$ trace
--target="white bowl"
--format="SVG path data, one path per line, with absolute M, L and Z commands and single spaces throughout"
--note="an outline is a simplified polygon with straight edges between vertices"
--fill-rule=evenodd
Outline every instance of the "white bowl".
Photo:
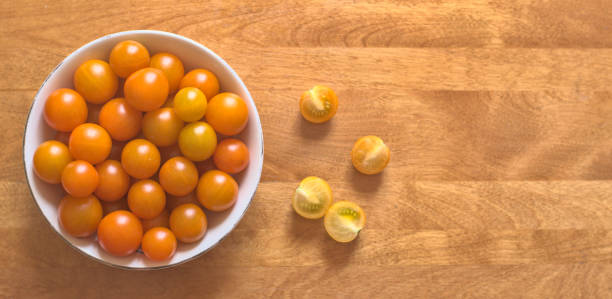
M 81 47 L 66 58 L 54 69 L 44 82 L 35 97 L 26 124 L 23 145 L 24 166 L 28 183 L 33 197 L 45 218 L 57 233 L 73 247 L 88 256 L 105 264 L 130 269 L 149 269 L 164 268 L 182 263 L 201 255 L 219 243 L 240 221 L 247 209 L 253 197 L 260 179 L 263 162 L 263 134 L 258 112 L 251 96 L 241 79 L 229 65 L 215 53 L 193 40 L 171 33 L 147 30 L 138 30 L 115 33 L 97 39 Z M 38 146 L 43 142 L 54 138 L 56 132 L 48 126 L 43 119 L 43 110 L 46 99 L 54 90 L 64 87 L 73 88 L 72 81 L 73 75 L 78 66 L 87 60 L 96 58 L 108 61 L 109 52 L 116 43 L 127 39 L 138 41 L 145 45 L 152 55 L 161 51 L 173 53 L 181 59 L 187 71 L 196 68 L 204 68 L 212 71 L 218 77 L 221 90 L 236 93 L 244 99 L 249 109 L 249 119 L 247 127 L 238 137 L 245 142 L 250 151 L 250 163 L 247 169 L 235 177 L 240 187 L 237 203 L 230 209 L 220 213 L 205 211 L 208 219 L 208 229 L 202 241 L 190 244 L 179 243 L 176 254 L 169 261 L 157 262 L 148 260 L 140 251 L 126 257 L 114 257 L 100 248 L 94 236 L 89 238 L 75 238 L 66 233 L 58 223 L 57 207 L 64 193 L 60 185 L 46 184 L 33 173 L 33 156 Z

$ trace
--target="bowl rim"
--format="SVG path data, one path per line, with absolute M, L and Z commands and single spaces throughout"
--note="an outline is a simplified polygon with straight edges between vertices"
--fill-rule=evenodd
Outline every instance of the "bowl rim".
M 111 267 L 124 270 L 143 271 L 160 270 L 178 266 L 193 260 L 203 255 L 214 248 L 226 238 L 236 227 L 242 220 L 250 206 L 257 192 L 261 179 L 261 175 L 263 170 L 264 154 L 264 136 L 259 113 L 250 93 L 248 89 L 240 77 L 227 62 L 214 52 L 198 42 L 186 37 L 174 33 L 157 30 L 127 30 L 108 34 L 97 38 L 79 47 L 64 58 L 58 63 L 44 80 L 38 89 L 29 108 L 24 128 L 22 140 L 22 162 L 27 185 L 32 199 L 36 205 L 39 212 L 55 233 L 71 247 L 81 254 L 92 260 Z M 216 60 L 236 78 L 239 85 L 246 93 L 253 103 L 253 107 L 255 111 L 254 117 L 256 121 L 257 131 L 261 132 L 261 143 L 260 162 L 256 174 L 256 183 L 255 188 L 245 208 L 240 215 L 237 221 L 231 226 L 230 230 L 217 241 L 206 249 L 190 257 L 176 263 L 156 266 L 142 267 L 133 267 L 111 263 L 103 259 L 88 254 L 74 245 L 68 240 L 53 226 L 48 218 L 44 214 L 34 195 L 27 171 L 25 150 L 26 142 L 26 135 L 32 112 L 32 108 L 38 100 L 38 96 L 47 82 L 66 61 L 70 57 L 78 55 L 80 52 L 96 43 L 109 39 L 128 34 L 146 34 L 159 35 L 182 40 L 196 47 L 205 52 Z M 253 117 L 249 114 L 249 118 Z M 140 247 L 137 251 L 141 251 Z

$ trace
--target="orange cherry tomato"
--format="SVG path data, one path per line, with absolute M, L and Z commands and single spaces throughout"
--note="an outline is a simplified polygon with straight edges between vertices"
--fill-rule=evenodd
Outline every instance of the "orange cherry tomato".
M 93 59 L 85 62 L 79 66 L 74 75 L 73 82 L 75 88 L 78 93 L 84 97 L 87 102 L 94 104 L 101 104 L 111 99 L 116 94 L 118 87 L 118 78 L 112 70 L 109 64 L 101 60 Z
M 184 196 L 192 192 L 196 187 L 198 183 L 198 171 L 193 162 L 183 157 L 174 157 L 165 162 L 160 169 L 159 174 L 159 181 L 164 190 L 170 194 L 176 196 Z
M 177 207 L 171 212 L 169 221 L 171 230 L 175 235 L 178 240 L 187 243 L 192 243 L 198 241 L 205 235 L 207 228 L 207 218 L 201 208 L 194 204 L 188 204 L 184 204 Z
M 170 146 L 176 144 L 180 131 L 184 127 L 184 123 L 178 116 L 172 108 L 162 108 L 145 113 L 142 123 L 142 131 L 145 138 L 158 146 Z
M 202 161 L 211 157 L 215 150 L 217 142 L 217 138 L 214 129 L 208 124 L 204 122 L 195 122 L 187 125 L 180 131 L 178 142 L 182 155 L 193 161 Z
M 131 40 L 126 40 L 115 45 L 111 51 L 109 59 L 109 63 L 112 69 L 119 77 L 124 78 L 128 77 L 129 75 L 138 70 L 149 66 L 150 59 L 149 52 L 141 43 Z
M 221 170 L 228 173 L 235 174 L 241 172 L 248 166 L 249 160 L 249 152 L 247 146 L 241 141 L 237 139 L 229 138 L 222 141 L 218 144 L 215 152 L 213 158 L 215 165 Z
M 95 233 L 102 217 L 103 212 L 101 204 L 95 196 L 91 195 L 79 198 L 67 195 L 61 200 L 58 210 L 58 217 L 61 227 L 69 234 L 76 237 L 87 237 Z
M 141 69 L 133 73 L 126 79 L 124 87 L 124 95 L 127 102 L 133 107 L 138 110 L 148 112 L 161 107 L 167 99 L 169 90 L 168 81 L 162 71 L 157 69 L 148 67 L 148 68 Z
M 95 166 L 99 176 L 99 183 L 95 193 L 98 198 L 104 201 L 116 201 L 121 199 L 127 192 L 130 186 L 130 178 L 123 168 L 120 162 L 113 160 L 107 160 Z
M 73 160 L 69 151 L 66 145 L 58 141 L 51 140 L 42 143 L 37 149 L 33 157 L 34 171 L 37 176 L 42 180 L 48 183 L 57 184 L 61 182 L 62 173 L 65 167 Z
M 317 85 L 302 94 L 299 104 L 302 116 L 307 120 L 313 123 L 322 123 L 327 121 L 335 115 L 338 105 L 338 100 L 333 90 L 324 86 Z
M 371 135 L 359 138 L 355 143 L 351 152 L 351 160 L 355 168 L 360 172 L 364 174 L 371 175 L 382 172 L 389 162 L 390 160 L 390 151 L 388 146 L 384 143 L 382 139 L 377 136 Z
M 115 211 L 120 210 L 124 210 L 128 212 L 129 208 L 127 204 L 127 200 L 124 198 L 121 199 L 116 201 L 109 202 L 107 201 L 101 201 L 101 203 L 103 211 L 103 215 L 107 215 Z
M 87 105 L 82 96 L 72 89 L 62 88 L 52 92 L 45 103 L 44 111 L 43 115 L 45 120 L 49 126 L 56 130 L 64 132 L 69 132 L 79 125 L 86 122 L 88 112 Z
M 86 197 L 92 194 L 98 186 L 99 182 L 99 176 L 96 170 L 89 162 L 81 160 L 76 160 L 67 164 L 62 173 L 61 180 L 64 190 L 69 194 L 75 197 Z
M 144 231 L 147 231 L 152 228 L 157 227 L 169 227 L 169 213 L 167 209 L 164 209 L 159 215 L 154 218 L 150 219 L 141 219 Z
M 165 75 L 168 80 L 169 84 L 169 92 L 172 93 L 177 92 L 179 84 L 184 75 L 184 68 L 183 64 L 179 58 L 172 54 L 168 53 L 158 53 L 151 58 L 150 67 L 158 69 L 162 71 Z
M 93 164 L 99 163 L 105 160 L 110 154 L 112 143 L 111 138 L 104 128 L 96 124 L 86 123 L 75 128 L 72 132 L 69 141 L 69 148 L 72 155 L 75 159 L 84 160 Z
M 203 118 L 205 114 L 207 105 L 207 101 L 205 95 L 198 88 L 192 87 L 186 87 L 179 90 L 175 96 L 173 102 L 173 107 L 176 113 L 183 121 L 188 122 L 192 122 L 197 121 Z
M 170 211 L 174 210 L 177 207 L 184 204 L 188 203 L 193 204 L 200 205 L 195 194 L 195 192 L 192 192 L 184 196 L 176 197 L 178 196 L 168 195 L 167 198 L 166 208 Z
M 203 174 L 197 186 L 197 196 L 200 203 L 206 208 L 212 211 L 222 211 L 227 209 L 234 205 L 238 197 L 238 185 L 232 177 L 222 171 L 212 170 Z
M 102 127 L 105 128 L 113 139 L 119 141 L 126 141 L 135 137 L 140 132 L 142 119 L 142 112 L 139 111 L 133 108 L 122 98 L 117 98 L 111 100 L 104 105 L 101 110 L 99 116 L 99 122 Z
M 98 228 L 98 241 L 101 247 L 110 254 L 117 256 L 126 256 L 137 250 L 140 245 L 143 235 L 143 231 L 141 222 L 135 215 L 128 211 L 118 210 L 106 215 L 100 222 Z
M 172 257 L 176 251 L 177 245 L 177 241 L 175 236 L 173 232 L 166 228 L 162 227 L 156 227 L 147 231 L 144 235 L 142 242 L 142 248 L 143 252 L 149 259 L 157 261 L 161 261 L 166 260 Z
M 246 104 L 242 98 L 235 94 L 226 92 L 219 94 L 210 100 L 206 109 L 206 119 L 215 130 L 215 131 L 228 136 L 235 135 L 241 132 L 245 128 L 248 121 L 248 109 Z
M 205 95 L 207 100 L 210 101 L 213 97 L 219 93 L 219 82 L 216 76 L 211 72 L 207 70 L 203 69 L 195 69 L 185 74 L 185 75 L 180 82 L 179 89 L 186 87 L 195 87 L 201 90 Z
M 125 171 L 131 176 L 138 179 L 145 179 L 154 175 L 157 171 L 160 165 L 161 159 L 159 151 L 155 145 L 148 141 L 143 139 L 134 139 L 126 144 L 122 150 L 121 163 Z
M 152 219 L 158 216 L 164 209 L 166 205 L 166 196 L 161 186 L 155 181 L 146 179 L 148 180 L 142 180 L 135 183 L 131 186 L 128 192 L 127 199 L 128 205 L 131 211 L 137 216 L 142 219 Z

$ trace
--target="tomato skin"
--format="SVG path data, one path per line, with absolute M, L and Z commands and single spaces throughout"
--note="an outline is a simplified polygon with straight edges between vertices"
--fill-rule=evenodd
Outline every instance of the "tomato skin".
M 200 203 L 209 210 L 214 211 L 223 211 L 234 205 L 238 197 L 238 183 L 230 176 L 222 171 L 212 170 L 203 174 L 197 186 L 197 197 Z
M 198 171 L 193 162 L 183 157 L 174 157 L 165 162 L 160 169 L 159 174 L 159 181 L 164 190 L 170 194 L 176 196 L 184 196 L 192 192 L 196 187 L 198 183 Z
M 184 127 L 184 123 L 178 116 L 172 108 L 161 108 L 146 113 L 142 121 L 142 130 L 144 137 L 154 144 L 158 146 L 164 147 L 173 145 L 177 143 L 180 131 Z
M 187 125 L 180 131 L 178 143 L 182 154 L 187 158 L 193 161 L 202 161 L 211 157 L 216 149 L 217 139 L 214 129 L 208 124 L 204 122 L 195 122 Z
M 234 174 L 241 172 L 248 166 L 249 160 L 249 152 L 247 146 L 240 140 L 232 138 L 222 140 L 218 145 L 213 157 L 213 160 L 217 168 L 227 173 Z
M 206 232 L 207 228 L 207 218 L 201 208 L 194 204 L 187 203 L 176 207 L 171 213 L 169 223 L 170 221 L 170 227 L 177 239 L 185 243 L 192 243 L 202 239 Z
M 185 74 L 180 82 L 179 89 L 186 87 L 195 87 L 201 90 L 205 95 L 207 100 L 210 101 L 213 97 L 219 93 L 219 82 L 216 76 L 211 72 L 207 70 L 203 69 L 195 69 Z
M 62 173 L 61 180 L 64 190 L 69 194 L 75 197 L 86 197 L 92 194 L 98 186 L 99 182 L 99 176 L 96 170 L 89 162 L 81 160 L 76 160 L 67 164 Z
M 155 181 L 146 179 L 148 180 L 142 180 L 135 183 L 131 186 L 128 192 L 127 199 L 128 205 L 131 211 L 137 216 L 142 219 L 152 219 L 156 217 L 165 209 L 166 203 L 166 196 L 161 186 Z
M 77 237 L 87 237 L 94 234 L 102 217 L 103 212 L 101 204 L 96 197 L 92 195 L 85 197 L 78 198 L 68 195 L 66 195 L 61 201 L 58 210 L 58 219 L 61 226 L 68 234 Z
M 102 127 L 107 130 L 112 139 L 119 141 L 126 141 L 135 137 L 141 131 L 142 117 L 142 112 L 139 111 L 133 108 L 122 98 L 116 98 L 107 102 L 102 108 L 99 114 L 99 122 Z
M 118 78 L 112 70 L 109 64 L 101 60 L 93 59 L 85 62 L 79 66 L 74 75 L 73 79 L 73 83 L 76 91 L 85 98 L 86 101 L 93 104 L 100 104 L 104 103 L 110 99 L 116 94 L 118 87 Z
M 34 155 L 33 160 L 34 172 L 40 179 L 48 183 L 55 184 L 60 183 L 63 170 L 73 159 L 66 145 L 58 141 L 51 140 L 42 143 L 37 149 Z
M 156 261 L 161 261 L 166 260 L 172 257 L 176 251 L 177 245 L 177 241 L 175 236 L 173 232 L 166 228 L 162 227 L 156 227 L 147 231 L 144 236 L 142 242 L 142 249 L 144 254 L 150 259 Z
M 168 80 L 169 84 L 169 92 L 172 93 L 177 92 L 180 82 L 184 75 L 184 68 L 183 64 L 179 58 L 173 54 L 167 53 L 156 53 L 151 59 L 150 67 L 158 69 L 162 71 Z
M 143 235 L 143 231 L 141 222 L 135 215 L 128 211 L 118 210 L 106 215 L 100 222 L 98 228 L 98 241 L 101 247 L 107 252 L 116 256 L 127 256 L 137 250 L 140 245 Z
M 113 160 L 107 160 L 95 166 L 99 176 L 99 183 L 97 189 L 95 190 L 95 194 L 100 200 L 107 201 L 116 201 L 121 199 L 127 192 L 130 186 L 130 178 L 123 168 L 120 162 Z
M 126 79 L 124 87 L 124 95 L 127 102 L 137 110 L 146 112 L 154 110 L 161 107 L 167 99 L 169 91 L 169 86 L 168 81 L 162 71 L 154 68 L 147 67 L 139 70 L 133 73 Z
M 188 122 L 192 122 L 197 121 L 203 118 L 205 114 L 207 105 L 207 101 L 205 95 L 198 88 L 192 87 L 186 87 L 179 90 L 175 96 L 173 102 L 173 107 L 176 113 L 183 121 Z
M 206 119 L 215 131 L 227 136 L 235 135 L 241 132 L 246 127 L 248 120 L 248 109 L 244 100 L 237 95 L 232 93 L 226 92 L 217 95 L 209 101 L 206 111 Z
M 126 40 L 115 45 L 111 51 L 109 58 L 109 63 L 112 69 L 119 77 L 124 78 L 128 77 L 132 73 L 149 65 L 150 58 L 148 50 L 139 42 L 131 40 Z
M 160 153 L 156 146 L 150 142 L 144 139 L 134 139 L 126 144 L 122 150 L 121 159 L 121 163 L 125 171 L 131 176 L 138 179 L 144 179 L 149 178 L 155 174 L 160 166 L 161 158 Z
M 69 139 L 69 148 L 72 155 L 75 159 L 84 160 L 89 162 L 92 164 L 96 164 L 105 160 L 109 155 L 111 150 L 112 144 L 111 138 L 104 128 L 96 124 L 86 123 L 75 128 L 72 132 Z
M 81 95 L 72 89 L 62 88 L 53 92 L 46 100 L 43 115 L 46 122 L 49 126 L 58 131 L 65 132 L 70 132 L 79 125 L 86 122 L 88 114 L 87 104 Z
M 168 228 L 169 226 L 169 213 L 167 209 L 164 209 L 159 215 L 154 218 L 150 219 L 141 219 L 142 225 L 143 225 L 143 229 L 145 232 L 155 227 L 164 227 Z

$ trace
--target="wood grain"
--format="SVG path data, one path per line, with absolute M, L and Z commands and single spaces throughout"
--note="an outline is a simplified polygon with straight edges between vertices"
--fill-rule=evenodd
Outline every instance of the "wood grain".
M 0 121 L 3 141 L 0 145 L 0 259 L 0 298 L 96 298 L 175 297 L 179 298 L 328 297 L 385 298 L 389 297 L 564 298 L 608 298 L 612 296 L 612 81 L 612 2 L 604 1 L 473 0 L 469 1 L 233 1 L 52 1 L 0 1 L 0 56 L 3 62 L 0 79 Z M 214 251 L 176 268 L 152 272 L 124 271 L 101 265 L 72 250 L 49 228 L 30 197 L 23 173 L 21 146 L 25 121 L 34 94 L 47 75 L 64 57 L 83 44 L 104 34 L 131 29 L 157 29 L 178 33 L 202 43 L 222 56 L 242 77 L 254 97 L 264 128 L 266 150 L 262 180 L 250 209 L 238 227 Z M 337 199 L 352 200 L 363 206 L 369 221 L 356 242 L 338 245 L 326 235 L 321 221 L 304 220 L 293 212 L 288 200 L 300 180 L 309 174 L 327 178 Z M 368 134 L 381 136 L 391 148 L 391 163 L 380 176 L 364 176 L 353 170 L 348 155 L 355 139 Z M 298 115 L 297 98 L 315 83 L 333 86 L 340 99 L 339 113 L 325 125 L 308 124 Z

